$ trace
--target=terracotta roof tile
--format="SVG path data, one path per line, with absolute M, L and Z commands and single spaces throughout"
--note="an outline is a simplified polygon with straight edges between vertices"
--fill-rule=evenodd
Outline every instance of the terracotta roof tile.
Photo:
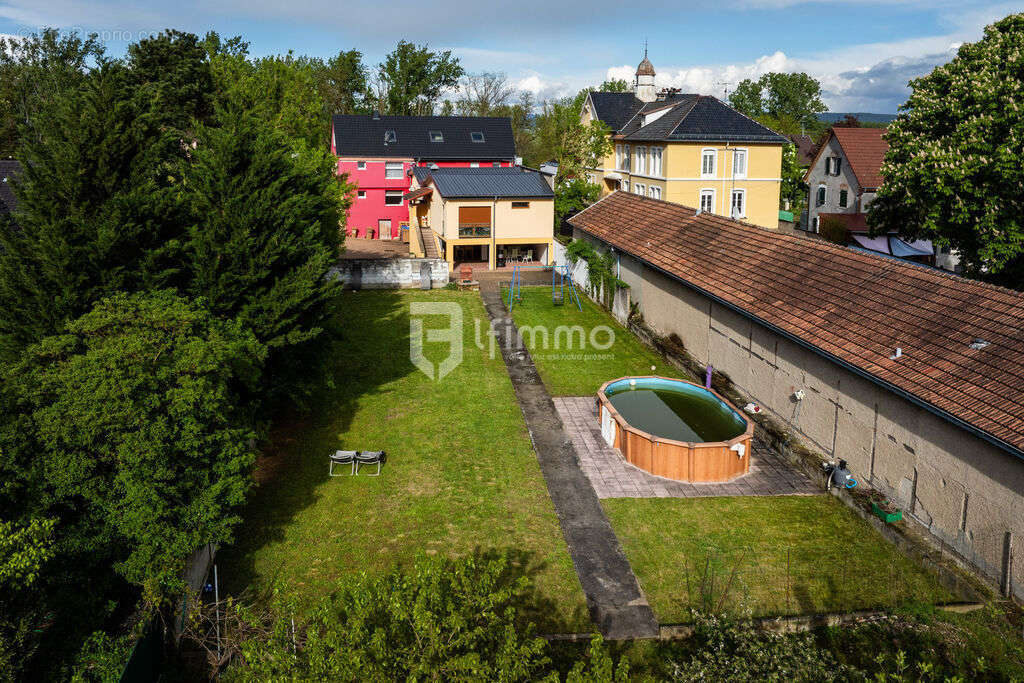
M 617 191 L 569 220 L 572 225 L 691 284 L 761 320 L 988 435 L 1024 457 L 1024 294 L 935 270 L 820 241 L 782 235 L 671 203 Z M 972 349 L 969 344 L 979 337 L 990 343 L 985 349 Z M 903 349 L 901 359 L 889 359 L 897 346 Z
M 888 129 L 870 128 L 852 128 L 838 127 L 832 129 L 832 133 L 840 144 L 850 166 L 862 188 L 876 188 L 881 186 L 883 182 L 880 170 L 885 154 L 888 150 L 888 142 L 883 138 Z

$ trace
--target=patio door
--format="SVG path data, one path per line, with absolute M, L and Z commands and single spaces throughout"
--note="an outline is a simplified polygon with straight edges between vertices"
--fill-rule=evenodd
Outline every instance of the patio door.
M 391 223 L 391 219 L 379 219 L 378 224 L 378 229 L 379 239 L 386 240 L 390 240 L 392 236 L 391 231 L 392 228 Z

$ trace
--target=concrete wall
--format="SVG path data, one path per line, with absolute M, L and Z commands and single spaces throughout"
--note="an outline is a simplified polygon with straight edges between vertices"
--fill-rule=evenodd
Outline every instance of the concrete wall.
M 627 293 L 648 325 L 662 335 L 678 334 L 691 356 L 727 374 L 739 390 L 787 424 L 806 444 L 829 456 L 847 460 L 857 479 L 886 493 L 903 508 L 906 518 L 955 550 L 982 575 L 1003 586 L 1010 576 L 1016 597 L 1024 600 L 1024 461 L 806 348 L 658 272 L 629 255 L 619 255 L 619 277 L 630 285 Z M 603 250 L 608 247 L 577 230 L 575 236 L 590 241 Z M 806 398 L 798 402 L 793 395 L 802 388 Z
M 355 289 L 378 289 L 419 288 L 421 284 L 421 270 L 425 265 L 429 270 L 433 288 L 443 287 L 449 283 L 449 267 L 447 262 L 441 259 L 409 258 L 407 259 L 349 259 L 341 260 L 338 265 L 331 269 L 330 276 L 339 279 L 348 287 Z

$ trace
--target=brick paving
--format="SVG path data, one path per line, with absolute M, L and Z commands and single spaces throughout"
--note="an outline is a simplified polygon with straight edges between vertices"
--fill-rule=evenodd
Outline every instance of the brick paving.
M 719 484 L 693 484 L 675 481 L 652 475 L 626 462 L 618 449 L 608 446 L 601 436 L 595 397 L 554 397 L 553 401 L 556 409 L 578 455 L 581 468 L 600 498 L 703 497 L 753 495 L 759 496 L 819 494 L 823 491 L 805 475 L 791 468 L 755 437 L 749 473 L 730 482 Z

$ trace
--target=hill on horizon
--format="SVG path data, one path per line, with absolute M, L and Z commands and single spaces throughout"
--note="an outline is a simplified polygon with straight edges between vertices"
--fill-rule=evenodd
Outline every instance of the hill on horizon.
M 880 123 L 887 124 L 893 121 L 897 115 L 893 114 L 884 114 L 861 112 L 825 112 L 817 115 L 817 118 L 822 122 L 830 124 L 843 120 L 848 114 L 854 116 L 860 121 L 868 123 Z

